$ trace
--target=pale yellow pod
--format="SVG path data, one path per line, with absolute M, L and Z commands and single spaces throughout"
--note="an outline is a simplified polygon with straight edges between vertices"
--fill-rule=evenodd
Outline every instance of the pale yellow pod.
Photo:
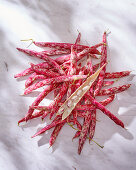
M 93 83 L 97 78 L 102 69 L 104 68 L 107 63 L 105 64 L 98 70 L 92 75 L 88 77 L 86 81 L 70 96 L 64 103 L 60 108 L 57 113 L 57 115 L 61 115 L 63 112 L 62 119 L 63 120 L 68 117 L 77 104 L 81 99 L 84 95 L 90 88 Z M 70 102 L 70 106 L 69 104 Z

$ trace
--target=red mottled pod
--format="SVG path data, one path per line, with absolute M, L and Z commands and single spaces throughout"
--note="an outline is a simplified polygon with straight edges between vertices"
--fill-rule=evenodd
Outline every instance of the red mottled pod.
M 121 72 L 117 72 L 109 73 L 105 73 L 105 79 L 111 79 L 124 77 L 130 75 L 131 71 L 123 71 Z
M 41 101 L 45 98 L 45 95 L 46 97 L 48 93 L 49 94 L 52 90 L 58 86 L 59 85 L 54 84 L 53 85 L 49 85 L 40 93 L 36 99 L 32 104 L 31 106 L 38 106 Z M 26 115 L 25 116 L 25 120 L 28 121 L 31 117 L 34 111 L 35 110 L 31 107 L 30 107 Z
M 76 44 L 66 43 L 62 43 L 48 42 L 34 42 L 36 41 L 32 42 L 37 46 L 42 47 L 46 47 L 55 48 L 61 50 L 67 49 L 71 50 L 71 46 L 73 46 L 73 48 L 78 50 L 82 50 L 86 48 L 89 48 L 89 46 L 82 45 Z M 100 45 L 99 44 L 94 46 L 92 46 L 92 48 L 96 48 L 100 46 L 104 43 L 100 43 Z
M 14 74 L 14 78 L 19 78 L 30 74 L 34 72 L 31 68 L 29 68 L 25 70 L 20 73 L 16 74 L 15 76 Z
M 89 140 L 90 142 L 93 137 L 95 132 L 96 122 L 96 109 L 91 112 L 91 117 L 92 119 L 90 123 L 89 132 Z
M 32 83 L 33 78 L 36 76 L 36 73 L 34 73 L 26 80 L 25 84 L 25 88 L 29 87 Z
M 57 121 L 54 121 L 50 124 L 41 129 L 41 130 L 32 136 L 32 138 L 37 136 L 52 128 L 55 127 L 55 126 L 66 122 L 66 120 L 64 120 L 62 121 L 61 119 Z
M 50 77 L 56 77 L 61 75 L 57 73 L 52 71 L 52 70 L 47 69 L 43 68 L 36 68 L 38 67 L 33 64 L 31 64 L 32 71 L 33 69 L 36 73 L 44 75 Z
M 50 49 L 52 50 L 44 51 L 39 52 L 45 54 L 49 56 L 60 55 L 69 53 L 71 51 L 67 50 L 63 49 L 63 50 L 54 49 Z
M 80 131 L 77 131 L 72 139 L 72 140 L 80 136 Z
M 112 85 L 112 83 L 113 85 L 115 81 L 104 81 L 103 83 L 103 87 Z
M 54 98 L 57 96 L 61 88 L 63 83 L 59 83 L 61 84 L 54 90 Z
M 81 33 L 79 31 L 77 38 L 75 42 L 75 44 L 80 44 L 81 37 Z
M 82 127 L 82 129 L 80 133 L 79 142 L 78 150 L 78 154 L 80 154 L 82 150 L 84 144 L 87 137 L 88 132 L 90 123 L 91 121 L 91 114 L 87 114 L 89 115 L 85 117 L 84 123 Z
M 33 84 L 34 81 L 37 80 L 42 80 L 47 78 L 47 76 L 41 75 L 37 75 L 33 76 L 33 77 L 29 83 L 27 81 L 27 85 L 26 88 Z
M 81 60 L 83 57 L 90 53 L 93 54 L 91 53 L 95 54 L 99 54 L 100 56 L 100 52 L 95 48 L 90 48 L 92 47 L 88 48 L 87 48 L 82 51 L 78 53 L 77 54 L 77 61 Z M 72 55 L 64 55 L 66 56 L 62 56 L 60 57 L 55 59 L 56 62 L 60 64 L 65 63 L 63 62 L 70 63 L 70 56 Z
M 102 71 L 101 71 L 99 75 L 97 84 L 94 92 L 94 96 L 98 95 L 99 92 L 102 87 L 105 75 L 106 69 L 106 67 L 104 67 Z M 103 42 L 104 44 L 102 46 L 102 52 L 100 53 L 102 53 L 101 57 L 101 61 L 100 66 L 103 66 L 107 61 L 107 47 L 106 42 L 107 44 L 106 39 L 106 32 L 104 32 L 103 37 Z
M 62 83 L 60 82 L 71 81 L 81 79 L 83 79 L 87 77 L 86 75 L 71 75 L 67 76 L 60 76 L 55 78 L 51 78 L 40 81 L 28 87 L 24 92 L 24 94 L 28 94 L 34 90 L 35 90 L 46 85 L 51 84 Z
M 92 104 L 96 106 L 96 108 L 100 109 L 100 110 L 112 120 L 118 125 L 124 128 L 124 125 L 122 121 L 120 120 L 108 110 L 101 104 L 94 99 L 91 95 L 87 95 L 88 99 L 92 102 Z
M 122 92 L 128 89 L 131 85 L 132 84 L 127 84 L 125 85 L 120 86 L 116 87 L 113 87 L 108 89 L 104 89 L 99 92 L 98 96 L 109 95 L 113 95 L 113 94 Z
M 57 137 L 59 133 L 64 125 L 64 123 L 57 125 L 54 129 L 52 133 L 49 141 L 49 145 L 52 146 L 56 140 Z
M 61 102 L 62 99 L 65 94 L 66 94 L 68 86 L 68 83 L 63 83 L 62 88 L 61 87 L 60 91 L 56 97 L 53 101 L 48 107 L 50 110 L 50 120 L 54 114 L 55 113 L 58 111 L 58 103 Z M 44 115 L 41 117 L 44 118 Z
M 65 75 L 65 73 L 61 68 L 55 61 L 55 60 L 52 59 L 46 55 L 42 53 L 37 52 L 33 50 L 25 49 L 17 48 L 18 50 L 23 52 L 31 56 L 35 56 L 36 57 L 44 60 L 50 64 L 48 65 L 50 65 L 56 69 L 57 69 L 60 74 Z
M 41 117 L 44 113 L 44 111 L 39 111 L 35 113 L 32 115 L 31 114 L 30 120 L 36 118 Z M 22 119 L 18 121 L 18 125 L 21 123 L 26 121 L 25 118 L 26 117 L 22 118 Z

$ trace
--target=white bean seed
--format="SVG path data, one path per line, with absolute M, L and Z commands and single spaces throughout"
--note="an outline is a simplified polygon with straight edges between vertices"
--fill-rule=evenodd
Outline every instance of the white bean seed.
M 73 100 L 77 98 L 77 96 L 73 96 L 72 98 Z
M 77 95 L 78 96 L 80 96 L 82 92 L 82 90 L 78 90 Z
M 89 85 L 92 85 L 93 80 L 92 79 L 89 83 Z
M 88 90 L 90 86 L 86 86 L 82 89 L 85 91 Z
M 67 104 L 68 107 L 71 107 L 72 101 L 70 99 Z

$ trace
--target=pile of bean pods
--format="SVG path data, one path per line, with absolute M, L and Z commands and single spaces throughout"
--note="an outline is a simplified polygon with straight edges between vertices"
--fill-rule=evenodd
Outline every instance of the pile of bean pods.
M 33 41 L 33 44 L 39 47 L 47 47 L 47 50 L 42 51 L 38 52 L 33 50 L 17 48 L 20 51 L 30 56 L 36 57 L 40 59 L 38 64 L 30 63 L 30 67 L 20 73 L 17 74 L 13 77 L 18 78 L 23 76 L 27 76 L 28 78 L 25 83 L 25 88 L 24 95 L 26 95 L 41 87 L 45 87 L 43 89 L 37 97 L 29 107 L 28 111 L 25 116 L 25 117 L 18 121 L 18 125 L 22 122 L 26 122 L 33 119 L 41 117 L 42 120 L 49 117 L 53 121 L 48 125 L 47 125 L 38 132 L 31 137 L 34 137 L 43 133 L 52 128 L 53 130 L 49 142 L 50 146 L 53 145 L 62 128 L 66 124 L 70 125 L 76 132 L 73 138 L 79 138 L 78 151 L 79 155 L 87 138 L 89 142 L 93 140 L 96 124 L 96 112 L 98 108 L 100 110 L 118 125 L 124 128 L 124 123 L 120 120 L 105 107 L 113 101 L 116 93 L 122 92 L 128 89 L 132 84 L 127 84 L 116 87 L 112 87 L 108 88 L 109 86 L 113 85 L 116 79 L 130 75 L 130 71 L 112 72 L 106 72 L 107 60 L 107 34 L 105 31 L 102 38 L 102 41 L 100 43 L 90 47 L 85 45 L 80 45 L 81 33 L 79 33 L 75 43 L 66 43 L 44 42 L 37 42 Z M 40 105 L 41 101 L 52 91 L 54 92 L 54 99 L 48 106 L 44 105 Z M 100 102 L 97 101 L 96 96 L 105 96 L 105 99 Z M 84 65 L 82 62 L 82 58 L 86 59 L 86 63 Z M 93 64 L 93 60 L 98 60 L 98 64 Z M 59 56 L 55 59 L 51 56 Z M 108 89 L 103 89 L 103 87 L 107 87 Z

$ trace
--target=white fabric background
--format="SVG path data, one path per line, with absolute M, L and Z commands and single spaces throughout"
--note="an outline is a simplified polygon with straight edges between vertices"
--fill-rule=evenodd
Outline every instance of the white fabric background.
M 136 95 L 136 87 L 134 85 L 127 91 L 117 95 L 115 101 L 107 107 L 110 111 L 119 117 L 124 123 L 127 130 L 122 129 L 116 125 L 100 111 L 97 112 L 97 118 L 98 120 L 94 139 L 105 147 L 101 149 L 92 142 L 91 145 L 86 141 L 81 155 L 77 155 L 78 140 L 76 139 L 72 142 L 72 138 L 75 132 L 73 129 L 65 125 L 52 148 L 48 149 L 49 145 L 48 142 L 52 130 L 45 134 L 32 139 L 30 137 L 41 127 L 45 126 L 49 121 L 42 122 L 38 119 L 29 122 L 18 128 L 17 121 L 24 116 L 33 100 L 36 95 L 20 96 L 23 92 L 25 79 L 17 80 L 12 77 L 17 73 L 30 66 L 28 62 L 35 62 L 39 61 L 16 51 L 16 47 L 26 48 L 29 42 L 20 42 L 21 39 L 25 39 L 32 38 L 39 41 L 74 42 L 78 33 L 77 28 L 82 34 L 82 43 L 92 45 L 101 41 L 103 32 L 108 29 L 112 32 L 108 38 L 109 49 L 108 64 L 107 70 L 111 71 L 132 70 L 131 76 L 120 80 L 117 84 L 124 84 L 131 80 L 135 85 L 136 79 L 134 76 L 136 72 L 136 1 L 134 0 L 82 0 L 31 0 L 0 0 L 0 170 L 71 170 L 75 168 L 78 170 L 113 170 L 117 169 L 122 170 L 134 170 L 136 165 Z M 46 103 L 50 102 L 52 98 L 48 96 Z M 34 49 L 33 44 L 30 48 Z

